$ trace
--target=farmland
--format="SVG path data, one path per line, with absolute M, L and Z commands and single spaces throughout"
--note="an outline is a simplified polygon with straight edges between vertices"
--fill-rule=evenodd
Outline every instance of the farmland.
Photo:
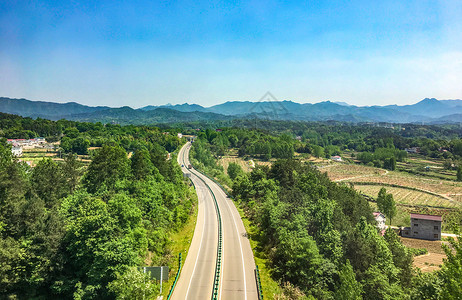
M 354 164 L 339 164 L 328 167 L 323 167 L 319 169 L 326 172 L 330 179 L 339 182 L 351 182 L 358 191 L 369 196 L 376 197 L 381 187 L 386 187 L 388 192 L 392 193 L 397 203 L 412 205 L 420 205 L 451 208 L 460 207 L 462 200 L 462 183 L 449 180 L 438 179 L 396 171 L 387 171 L 383 169 Z
M 408 238 L 400 238 L 404 245 L 410 248 L 424 248 L 428 250 L 428 253 L 423 255 L 417 256 L 414 259 L 413 265 L 418 268 L 423 272 L 431 272 L 439 269 L 443 262 L 443 260 L 446 256 L 441 246 L 442 242 L 440 241 L 430 241 Z
M 457 202 L 448 200 L 448 199 L 432 194 L 421 191 L 411 189 L 407 188 L 395 187 L 386 187 L 388 193 L 392 193 L 398 204 L 414 205 L 416 206 L 420 205 L 440 207 L 454 207 L 458 206 Z M 380 185 L 363 185 L 355 184 L 354 187 L 363 194 L 373 197 L 376 197 L 378 193 L 382 186 Z
M 331 180 L 336 181 L 346 181 L 359 178 L 375 176 L 379 176 L 383 175 L 387 173 L 387 171 L 382 169 L 372 167 L 353 164 L 341 164 L 332 164 L 328 166 L 321 167 L 320 170 L 324 172 L 325 171 Z
M 40 161 L 45 158 L 50 158 L 55 161 L 63 161 L 63 155 L 60 151 L 53 149 L 47 149 L 35 148 L 33 149 L 24 149 L 21 157 L 19 157 L 20 160 L 26 162 L 32 166 L 34 166 Z M 91 162 L 89 155 L 77 155 L 77 160 L 86 166 Z

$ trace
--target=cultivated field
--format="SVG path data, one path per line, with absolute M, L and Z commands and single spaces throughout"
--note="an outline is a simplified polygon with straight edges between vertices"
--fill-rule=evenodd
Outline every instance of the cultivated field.
M 443 262 L 443 260 L 446 256 L 441 246 L 442 242 L 440 241 L 429 241 L 409 238 L 405 238 L 401 237 L 401 240 L 405 246 L 412 248 L 424 248 L 428 250 L 428 253 L 424 255 L 414 257 L 414 266 L 420 268 L 422 272 L 431 272 L 439 269 Z
M 382 169 L 360 165 L 352 164 L 348 164 L 338 163 L 327 166 L 321 167 L 319 171 L 326 172 L 330 179 L 334 181 L 345 181 L 360 178 L 374 176 L 381 176 L 387 173 L 387 171 Z
M 399 203 L 409 205 L 421 205 L 445 207 L 452 208 L 462 206 L 462 183 L 449 180 L 440 179 L 396 171 L 387 171 L 383 169 L 354 164 L 336 164 L 328 166 L 320 166 L 319 168 L 322 172 L 326 172 L 330 179 L 339 182 L 350 182 L 354 183 L 356 189 L 369 196 L 376 197 L 381 187 L 385 187 L 387 191 L 393 194 L 395 199 Z
M 385 186 L 387 192 L 392 194 L 396 202 L 400 204 L 413 205 L 424 205 L 428 206 L 449 207 L 456 207 L 458 206 L 457 202 L 448 200 L 448 199 L 428 193 L 411 189 L 405 188 L 393 187 Z M 377 197 L 378 193 L 382 186 L 378 185 L 363 185 L 355 184 L 355 189 L 359 190 L 363 194 L 373 197 Z
M 55 161 L 64 161 L 59 151 L 48 149 L 24 149 L 21 157 L 19 157 L 19 160 L 28 163 L 30 166 L 35 167 L 39 161 L 45 158 L 50 158 Z M 83 164 L 84 166 L 89 164 L 92 161 L 88 155 L 77 155 L 77 160 Z
M 250 172 L 252 169 L 252 163 L 241 158 L 236 156 L 222 156 L 218 161 L 219 165 L 223 166 L 225 173 L 227 174 L 228 165 L 232 162 L 237 164 L 240 165 L 244 172 Z
M 378 184 L 383 183 L 411 187 L 416 188 L 422 190 L 426 190 L 438 194 L 447 196 L 457 194 L 462 194 L 462 183 L 453 181 L 428 178 L 424 178 L 423 176 L 413 175 L 401 172 L 390 172 L 385 176 L 373 176 L 365 178 L 358 178 L 353 181 L 360 182 L 374 182 Z

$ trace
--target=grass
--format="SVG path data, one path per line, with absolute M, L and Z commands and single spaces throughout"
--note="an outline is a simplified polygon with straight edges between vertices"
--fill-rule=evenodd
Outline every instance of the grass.
M 282 295 L 282 289 L 279 285 L 271 276 L 270 268 L 268 267 L 269 261 L 266 256 L 266 254 L 259 250 L 258 239 L 259 234 L 256 226 L 252 225 L 249 219 L 245 215 L 244 211 L 241 209 L 236 201 L 234 201 L 242 220 L 249 238 L 250 244 L 253 251 L 255 263 L 259 266 L 260 278 L 262 286 L 263 299 L 273 299 L 275 295 Z
M 182 252 L 182 265 L 187 257 L 190 245 L 193 237 L 197 219 L 198 209 L 197 201 L 197 197 L 195 192 L 193 192 L 193 212 L 190 216 L 188 220 L 180 230 L 171 234 L 170 239 L 171 243 L 168 247 L 172 256 L 168 259 L 169 271 L 169 280 L 163 283 L 162 288 L 162 296 L 166 299 L 173 283 L 178 269 L 178 254 Z

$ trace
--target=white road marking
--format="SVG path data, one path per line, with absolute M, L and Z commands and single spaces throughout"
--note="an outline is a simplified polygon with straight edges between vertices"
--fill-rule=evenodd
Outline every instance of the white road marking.
M 187 300 L 190 289 L 193 277 L 196 269 L 199 256 L 201 252 L 202 244 L 203 238 L 204 240 L 205 222 L 205 218 L 204 220 L 202 230 L 201 240 L 200 243 L 199 250 L 197 254 L 193 270 L 188 286 L 186 295 L 185 299 L 186 298 Z M 205 203 L 203 206 L 204 214 L 205 217 Z M 184 157 L 183 155 L 183 159 L 184 161 Z
M 198 253 L 197 254 L 193 270 L 191 277 L 189 282 L 187 291 L 185 299 L 186 298 L 187 300 L 189 292 L 191 285 L 192 280 L 194 276 L 195 271 L 197 266 L 198 259 L 201 252 L 202 244 L 203 239 L 204 239 L 205 221 L 205 219 L 203 223 L 201 239 Z M 204 217 L 205 215 L 205 203 L 204 205 Z
M 236 231 L 237 232 L 240 249 L 241 254 L 242 266 L 243 273 L 244 289 L 244 300 L 247 300 L 246 278 L 245 273 L 245 268 L 243 252 L 242 246 L 241 239 L 235 218 L 230 206 L 227 200 L 227 194 L 226 196 L 220 187 L 219 189 L 223 196 L 224 195 L 225 202 L 232 216 Z

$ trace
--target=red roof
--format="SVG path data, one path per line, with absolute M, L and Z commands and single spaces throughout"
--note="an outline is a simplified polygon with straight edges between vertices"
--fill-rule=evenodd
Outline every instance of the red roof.
M 430 220 L 437 221 L 442 221 L 442 217 L 440 216 L 435 215 L 431 215 L 417 214 L 411 213 L 411 218 L 418 219 Z

